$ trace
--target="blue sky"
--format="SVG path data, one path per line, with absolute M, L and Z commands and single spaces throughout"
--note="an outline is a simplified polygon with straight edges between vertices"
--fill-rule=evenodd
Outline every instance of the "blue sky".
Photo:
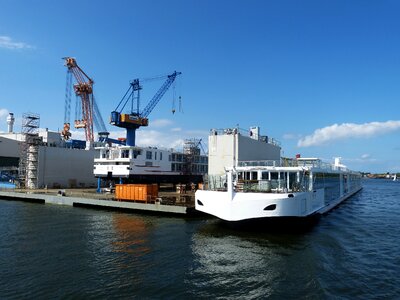
M 170 73 L 175 70 L 183 72 L 176 85 L 176 93 L 182 97 L 182 111 L 172 114 L 172 92 L 167 93 L 150 115 L 150 127 L 139 129 L 137 144 L 142 145 L 177 146 L 183 139 L 195 137 L 206 139 L 210 128 L 219 128 L 260 126 L 262 134 L 269 135 L 281 141 L 284 155 L 291 157 L 298 153 L 304 156 L 320 157 L 327 161 L 338 155 L 352 169 L 375 172 L 400 172 L 400 17 L 400 3 L 395 1 L 134 1 L 36 1 L 0 0 L 0 131 L 6 131 L 5 116 L 13 111 L 17 118 L 16 131 L 20 130 L 20 118 L 23 112 L 40 113 L 42 126 L 56 131 L 63 125 L 66 76 L 66 69 L 61 58 L 67 56 L 75 57 L 78 63 L 95 82 L 94 90 L 104 121 L 108 120 L 110 112 L 115 109 L 132 79 Z M 142 108 L 146 105 L 162 82 L 144 85 L 142 96 Z M 110 125 L 108 129 L 116 136 L 124 136 L 124 132 Z

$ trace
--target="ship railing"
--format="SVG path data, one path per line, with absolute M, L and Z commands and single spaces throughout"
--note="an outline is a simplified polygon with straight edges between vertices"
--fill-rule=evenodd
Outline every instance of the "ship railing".
M 333 166 L 333 165 L 322 161 L 318 159 L 317 160 L 313 159 L 307 160 L 300 160 L 287 158 L 283 158 L 280 160 L 267 160 L 245 161 L 238 161 L 237 167 L 305 167 L 309 168 L 311 167 L 329 171 L 338 170 L 338 168 Z
M 282 165 L 280 161 L 278 160 L 260 160 L 258 161 L 238 161 L 238 167 L 259 167 L 257 166 L 281 167 Z
M 246 180 L 240 179 L 238 180 L 234 180 L 233 185 L 235 192 L 249 192 L 272 193 L 281 193 L 298 192 L 302 192 L 307 191 L 308 188 L 306 184 L 297 182 L 290 182 L 290 188 L 287 188 L 287 179 L 263 180 Z M 214 191 L 227 191 L 227 183 L 225 175 L 221 176 L 215 175 L 205 175 L 204 178 L 204 189 Z
M 203 177 L 204 185 L 205 189 L 215 191 L 226 191 L 227 189 L 227 184 L 226 177 L 225 175 L 221 176 L 215 175 L 204 175 Z
M 235 183 L 234 187 L 236 192 L 253 192 L 258 193 L 256 192 L 267 193 L 281 193 L 302 192 L 307 191 L 307 187 L 301 183 L 295 182 L 291 183 L 290 188 L 287 188 L 287 181 L 284 179 L 277 179 L 273 180 L 239 180 Z

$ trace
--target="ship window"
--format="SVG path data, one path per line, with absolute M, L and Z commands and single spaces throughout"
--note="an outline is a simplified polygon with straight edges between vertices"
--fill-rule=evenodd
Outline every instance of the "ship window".
M 129 150 L 122 150 L 121 154 L 121 158 L 129 158 Z
M 150 161 L 146 161 L 145 164 L 146 167 L 150 167 L 154 164 Z
M 141 150 L 133 150 L 133 158 L 135 158 L 136 159 L 138 155 L 139 155 L 143 154 L 141 152 Z
M 271 210 L 271 211 L 276 209 L 276 204 L 272 204 L 268 206 L 263 209 L 263 210 L 268 211 L 266 210 Z
M 288 181 L 289 187 L 291 187 L 292 189 L 296 189 L 298 185 L 297 186 L 296 177 L 297 174 L 294 172 L 290 172 L 288 173 L 288 177 L 289 183 Z
M 268 180 L 269 179 L 268 176 L 268 172 L 262 172 L 262 180 Z
M 314 173 L 313 176 L 313 188 L 316 189 L 324 188 L 325 186 L 325 182 L 324 173 Z
M 150 151 L 146 151 L 146 159 L 152 159 L 152 152 Z
M 154 159 L 157 160 L 157 152 L 155 152 L 155 154 Z
M 278 179 L 278 172 L 273 172 L 269 173 L 271 174 L 271 180 L 273 180 L 276 179 L 274 180 Z
M 253 180 L 257 180 L 257 172 L 251 172 L 251 179 Z
M 162 152 L 160 152 L 160 160 L 162 160 Z

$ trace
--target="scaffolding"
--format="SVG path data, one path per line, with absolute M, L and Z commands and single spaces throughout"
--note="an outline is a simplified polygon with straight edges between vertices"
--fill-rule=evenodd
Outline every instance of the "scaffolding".
M 193 138 L 194 139 L 185 139 L 183 149 L 184 156 L 183 157 L 183 166 L 182 170 L 183 174 L 188 175 L 192 175 L 190 174 L 196 173 L 195 167 L 195 163 L 197 163 L 196 157 L 200 156 L 200 150 L 199 145 L 201 141 L 201 140 Z
M 38 174 L 38 163 L 39 145 L 41 140 L 39 137 L 39 131 L 40 117 L 38 114 L 30 113 L 24 113 L 22 119 L 22 123 L 20 151 L 19 172 L 19 177 L 20 187 L 25 188 L 32 189 L 37 188 Z

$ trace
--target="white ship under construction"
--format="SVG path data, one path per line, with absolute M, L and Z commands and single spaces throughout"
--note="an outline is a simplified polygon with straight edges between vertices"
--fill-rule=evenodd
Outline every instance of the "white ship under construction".
M 200 154 L 200 141 L 196 140 L 186 140 L 183 148 L 183 152 L 179 152 L 172 149 L 168 149 L 153 147 L 123 146 L 111 146 L 97 147 L 98 155 L 94 160 L 94 175 L 100 179 L 128 183 L 132 182 L 139 183 L 158 183 L 162 182 L 177 183 L 201 182 L 204 174 L 208 172 L 208 156 Z

